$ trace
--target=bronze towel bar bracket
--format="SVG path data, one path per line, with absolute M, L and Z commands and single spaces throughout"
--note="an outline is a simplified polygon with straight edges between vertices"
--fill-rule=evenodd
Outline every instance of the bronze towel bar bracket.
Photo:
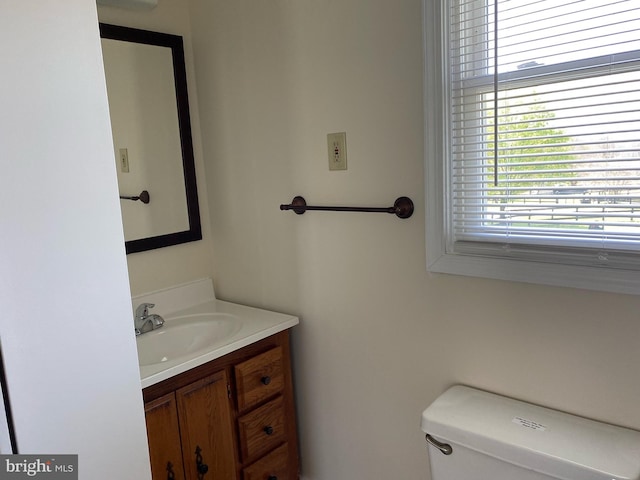
M 300 196 L 295 196 L 290 204 L 284 204 L 280 205 L 280 210 L 292 210 L 297 214 L 302 214 L 309 210 L 324 211 L 363 212 L 376 212 L 394 214 L 398 217 L 404 219 L 411 217 L 414 210 L 414 205 L 411 199 L 407 197 L 400 197 L 396 199 L 393 206 L 389 207 L 356 207 L 334 206 L 313 206 L 307 205 L 305 199 Z
M 134 201 L 138 201 L 139 200 L 143 203 L 148 204 L 150 201 L 150 196 L 148 191 L 147 190 L 143 190 L 138 196 L 130 196 L 120 195 L 120 199 L 126 199 Z

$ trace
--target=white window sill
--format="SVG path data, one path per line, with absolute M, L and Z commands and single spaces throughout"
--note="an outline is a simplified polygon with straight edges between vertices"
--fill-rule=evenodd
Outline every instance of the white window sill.
M 454 255 L 446 253 L 438 256 L 428 255 L 428 271 L 433 272 L 478 277 L 556 286 L 577 288 L 625 294 L 640 294 L 640 272 L 599 267 L 579 266 L 531 262 L 520 260 L 478 257 L 463 255 Z

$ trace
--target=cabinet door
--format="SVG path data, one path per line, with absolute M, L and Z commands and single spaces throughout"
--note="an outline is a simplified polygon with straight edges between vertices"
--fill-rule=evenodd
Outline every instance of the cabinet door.
M 176 391 L 179 414 L 185 476 L 186 480 L 231 480 L 236 478 L 236 460 L 232 413 L 226 371 L 220 371 Z
M 145 404 L 145 413 L 152 474 L 153 480 L 182 480 L 184 476 L 177 407 L 174 393 L 171 393 Z

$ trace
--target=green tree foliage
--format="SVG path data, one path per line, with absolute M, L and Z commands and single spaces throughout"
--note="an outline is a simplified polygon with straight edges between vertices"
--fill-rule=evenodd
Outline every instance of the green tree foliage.
M 570 139 L 560 128 L 553 128 L 548 123 L 556 117 L 554 112 L 545 110 L 543 105 L 532 102 L 535 106 L 500 109 L 498 135 L 498 184 L 494 185 L 494 167 L 489 168 L 490 177 L 489 184 L 490 195 L 504 195 L 510 188 L 521 187 L 532 190 L 546 190 L 575 185 L 575 173 L 566 171 L 575 157 L 568 153 L 571 149 L 569 144 Z M 491 121 L 486 147 L 487 157 L 492 157 L 494 149 L 494 127 Z

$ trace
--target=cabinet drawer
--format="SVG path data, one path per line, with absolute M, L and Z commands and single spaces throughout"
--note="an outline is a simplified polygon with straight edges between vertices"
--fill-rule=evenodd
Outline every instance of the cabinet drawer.
M 265 453 L 284 441 L 286 433 L 285 415 L 283 398 L 280 396 L 274 400 L 239 418 L 238 422 L 241 454 L 244 461 L 251 458 Z
M 235 372 L 238 407 L 240 411 L 246 410 L 266 399 L 282 391 L 284 383 L 282 347 L 276 347 L 252 358 L 235 366 Z
M 243 480 L 288 480 L 293 477 L 289 471 L 289 460 L 288 445 L 285 443 L 266 456 L 243 470 Z

